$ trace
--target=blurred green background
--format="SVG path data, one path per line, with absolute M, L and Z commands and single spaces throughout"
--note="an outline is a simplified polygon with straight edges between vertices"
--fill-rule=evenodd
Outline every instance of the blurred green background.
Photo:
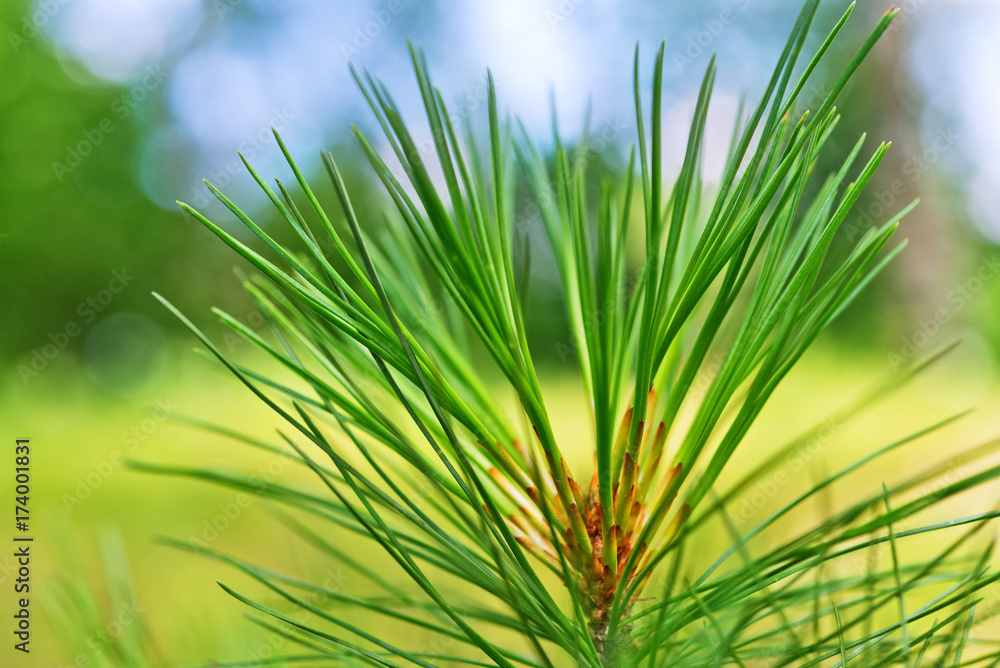
M 720 168 L 740 94 L 757 97 L 800 3 L 796 0 L 645 1 L 559 0 L 470 3 L 369 0 L 346 5 L 274 0 L 46 0 L 34 3 L 0 1 L 0 314 L 0 421 L 5 441 L 29 435 L 35 445 L 36 572 L 50 615 L 36 609 L 36 652 L 27 666 L 74 665 L 88 639 L 60 629 L 60 610 L 75 610 L 60 580 L 93 586 L 99 628 L 112 629 L 120 601 L 108 593 L 102 564 L 127 553 L 140 611 L 126 625 L 129 634 L 145 628 L 163 666 L 257 656 L 268 635 L 240 619 L 241 608 L 213 584 L 224 568 L 153 543 L 153 535 L 197 536 L 233 503 L 233 493 L 184 480 L 157 478 L 124 470 L 122 458 L 226 466 L 249 471 L 272 463 L 218 437 L 171 424 L 189 414 L 266 435 L 273 422 L 235 383 L 191 351 L 192 339 L 149 294 L 163 293 L 210 333 L 221 335 L 207 309 L 217 304 L 255 327 L 255 314 L 233 275 L 234 255 L 174 205 L 182 200 L 231 224 L 200 182 L 203 177 L 266 222 L 271 215 L 236 156 L 241 150 L 263 175 L 292 180 L 269 133 L 273 125 L 317 183 L 321 201 L 334 202 L 317 158 L 322 148 L 341 156 L 364 220 L 377 220 L 385 201 L 350 138 L 351 122 L 370 130 L 372 122 L 347 72 L 348 59 L 385 79 L 410 119 L 419 120 L 418 97 L 407 63 L 406 36 L 425 48 L 438 84 L 460 114 L 483 127 L 484 68 L 493 67 L 500 100 L 544 145 L 553 96 L 563 132 L 573 137 L 590 107 L 592 131 L 606 140 L 593 157 L 594 171 L 620 169 L 635 131 L 630 94 L 632 49 L 637 39 L 648 56 L 666 39 L 667 172 L 678 165 L 701 74 L 714 50 L 720 63 L 705 163 L 709 180 Z M 841 320 L 791 380 L 756 436 L 755 454 L 768 448 L 767 430 L 782 434 L 825 415 L 870 380 L 959 339 L 963 343 L 934 373 L 856 431 L 844 430 L 822 454 L 843 461 L 932 418 L 968 406 L 979 408 L 958 430 L 926 446 L 932 453 L 1000 432 L 1000 279 L 1000 86 L 999 5 L 985 0 L 904 0 L 900 17 L 841 100 L 845 116 L 827 154 L 831 167 L 864 130 L 872 141 L 893 140 L 891 155 L 846 224 L 846 235 L 859 234 L 919 196 L 923 204 L 903 223 L 909 249 Z M 562 345 L 566 336 L 547 267 L 544 245 L 525 206 L 525 240 L 535 251 L 534 305 L 551 303 L 532 324 L 532 335 L 569 435 L 581 410 Z M 230 519 L 218 544 L 323 578 L 324 566 L 254 502 Z M 827 62 L 840 67 L 889 2 L 863 2 Z M 832 0 L 823 5 L 816 36 L 832 25 L 848 3 Z M 10 570 L 0 557 L 0 611 L 7 611 Z M 111 658 L 125 631 L 90 649 Z M 822 94 L 822 74 L 806 96 Z M 239 356 L 241 343 L 220 339 Z

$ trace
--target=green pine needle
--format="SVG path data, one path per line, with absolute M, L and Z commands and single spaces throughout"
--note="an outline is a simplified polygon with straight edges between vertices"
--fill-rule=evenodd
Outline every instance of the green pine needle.
M 810 527 L 787 519 L 815 497 L 952 420 L 924 427 L 822 480 L 744 532 L 735 526 L 726 507 L 810 437 L 803 434 L 729 486 L 719 489 L 720 477 L 775 390 L 808 348 L 904 246 L 889 241 L 912 204 L 853 243 L 845 255 L 830 253 L 836 234 L 890 148 L 860 139 L 832 175 L 813 174 L 839 118 L 834 103 L 896 14 L 886 13 L 816 109 L 802 109 L 798 97 L 854 10 L 850 7 L 810 59 L 802 58 L 819 0 L 806 1 L 759 103 L 737 122 L 723 178 L 709 189 L 701 175 L 706 126 L 716 72 L 714 57 L 703 78 L 680 171 L 669 188 L 665 185 L 662 114 L 664 45 L 653 58 L 652 100 L 644 101 L 638 47 L 633 75 L 638 137 L 623 174 L 592 192 L 586 169 L 587 137 L 572 148 L 554 131 L 552 156 L 543 155 L 520 125 L 501 115 L 492 76 L 488 78 L 488 137 L 480 143 L 470 125 L 456 127 L 419 48 L 409 48 L 435 149 L 433 159 L 422 154 L 389 91 L 368 72 L 351 71 L 403 172 L 395 171 L 360 129 L 353 133 L 396 209 L 379 222 L 360 218 L 332 153 L 322 156 L 347 227 L 340 229 L 274 132 L 306 202 L 300 208 L 280 181 L 277 192 L 243 160 L 296 241 L 285 246 L 209 183 L 210 190 L 262 243 L 245 244 L 187 204 L 179 205 L 257 269 L 244 283 L 269 328 L 259 333 L 219 310 L 220 321 L 282 367 L 280 379 L 246 367 L 229 357 L 161 297 L 215 357 L 290 427 L 276 444 L 218 427 L 220 433 L 295 461 L 317 476 L 318 487 L 272 482 L 263 489 L 239 473 L 140 465 L 147 470 L 190 476 L 258 494 L 290 510 L 281 522 L 322 554 L 352 568 L 369 586 L 369 595 L 335 591 L 206 549 L 198 551 L 251 577 L 271 603 L 220 585 L 255 611 L 254 622 L 279 632 L 313 659 L 338 659 L 346 665 L 656 666 L 756 665 L 970 665 L 979 592 L 996 579 L 967 545 L 996 511 L 933 524 L 921 514 L 938 503 L 996 479 L 1000 468 L 984 468 L 921 497 L 910 493 L 946 468 L 936 464 L 908 479 L 847 500 Z M 589 478 L 575 479 L 553 427 L 529 333 L 528 261 L 515 225 L 514 206 L 527 191 L 537 204 L 563 292 L 580 379 L 589 403 L 594 467 Z M 844 424 L 927 366 L 932 359 L 893 377 L 833 418 Z M 364 562 L 368 550 L 382 550 L 414 587 L 396 591 Z M 410 626 L 449 640 L 431 652 L 396 642 L 394 625 Z M 712 530 L 731 538 L 732 546 L 712 562 L 699 543 Z M 915 557 L 906 546 L 924 534 L 939 535 L 937 551 Z M 319 525 L 349 533 L 363 543 L 336 544 Z M 995 441 L 965 452 L 963 461 L 978 461 L 998 447 Z M 640 267 L 630 262 L 629 246 L 640 231 L 644 243 Z M 506 411 L 497 396 L 511 391 L 517 409 Z M 365 629 L 351 611 L 383 621 Z M 715 364 L 704 392 L 691 388 Z

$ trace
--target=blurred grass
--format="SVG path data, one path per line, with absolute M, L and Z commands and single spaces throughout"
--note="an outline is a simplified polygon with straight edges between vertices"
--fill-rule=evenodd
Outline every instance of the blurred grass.
M 256 473 L 266 480 L 313 482 L 306 472 L 221 436 L 153 417 L 150 407 L 170 407 L 173 419 L 186 414 L 273 441 L 275 421 L 244 389 L 203 358 L 177 350 L 170 376 L 154 394 L 131 400 L 112 399 L 91 388 L 69 363 L 42 375 L 26 389 L 15 377 L 0 392 L 0 419 L 13 433 L 33 439 L 34 616 L 33 666 L 71 666 L 76 656 L 62 650 L 38 604 L 58 586 L 60 576 L 88 584 L 101 605 L 109 606 L 102 584 L 99 542 L 109 531 L 122 535 L 133 575 L 140 622 L 149 632 L 162 666 L 198 665 L 210 659 L 243 660 L 272 650 L 276 637 L 243 619 L 244 607 L 215 585 L 216 578 L 239 590 L 251 584 L 229 567 L 154 542 L 157 535 L 186 541 L 199 536 L 211 547 L 263 565 L 352 588 L 366 586 L 360 580 L 340 582 L 336 565 L 297 538 L 256 499 L 241 507 L 234 491 L 183 478 L 154 476 L 129 470 L 114 456 L 116 452 L 137 460 Z M 787 477 L 769 477 L 775 487 L 753 497 L 751 488 L 729 510 L 746 529 L 791 496 L 807 488 L 819 474 L 845 466 L 876 447 L 971 405 L 976 409 L 958 423 L 859 475 L 855 483 L 873 490 L 956 455 L 959 448 L 979 444 L 1000 434 L 1000 382 L 970 383 L 961 348 L 904 389 L 847 425 L 834 425 L 809 449 L 778 467 Z M 840 347 L 821 347 L 811 353 L 778 393 L 736 456 L 724 484 L 853 399 L 892 370 L 884 357 L 846 356 Z M 589 478 L 590 426 L 577 380 L 562 374 L 545 386 L 558 435 L 572 468 Z M 1000 490 L 980 489 L 934 511 L 936 521 L 994 507 Z M 376 569 L 390 564 L 374 547 L 348 543 L 344 548 Z M 819 503 L 842 507 L 859 489 L 837 487 Z M 724 531 L 713 531 L 705 541 L 707 555 L 730 544 Z M 70 500 L 90 474 L 92 493 L 77 505 Z M 434 642 L 406 629 L 400 642 Z M 205 526 L 230 524 L 215 539 Z M 12 614 L 11 597 L 3 597 L 1 615 Z M 332 534 L 324 527 L 324 536 L 336 543 L 353 537 Z M 902 544 L 906 550 L 918 549 L 920 543 L 911 539 Z M 384 568 L 388 582 L 394 580 L 392 568 Z M 0 664 L 16 665 L 7 653 Z

